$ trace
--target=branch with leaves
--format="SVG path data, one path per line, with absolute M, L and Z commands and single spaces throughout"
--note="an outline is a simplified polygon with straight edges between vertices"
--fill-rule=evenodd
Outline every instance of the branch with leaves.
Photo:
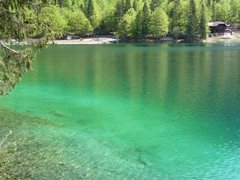
M 2 42 L 0 42 L 0 47 L 1 45 L 0 52 L 1 50 L 0 59 L 0 95 L 4 95 L 8 93 L 11 89 L 15 87 L 17 83 L 21 80 L 23 73 L 29 71 L 31 68 L 32 61 L 35 55 L 34 51 L 30 48 L 26 48 L 22 50 L 16 50 L 9 47 Z
M 47 43 L 55 38 L 59 34 L 53 29 L 51 25 L 48 21 L 44 21 L 45 16 L 39 15 L 40 11 L 45 4 L 45 1 L 39 0 L 33 2 L 28 0 L 21 1 L 9 0 L 0 0 L 0 63 L 0 95 L 6 95 L 11 89 L 15 87 L 17 83 L 22 79 L 23 73 L 29 71 L 31 68 L 32 60 L 33 62 L 35 56 L 40 49 L 46 46 Z M 33 40 L 30 38 L 36 36 L 39 38 L 37 40 Z M 13 38 L 17 43 L 15 44 L 11 43 Z M 26 41 L 29 37 L 31 40 L 27 42 Z

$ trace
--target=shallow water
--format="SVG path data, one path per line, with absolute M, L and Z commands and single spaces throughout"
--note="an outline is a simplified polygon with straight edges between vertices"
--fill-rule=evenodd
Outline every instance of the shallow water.
M 40 53 L 34 65 L 34 71 L 25 75 L 22 82 L 11 92 L 9 96 L 0 98 L 0 137 L 4 137 L 10 130 L 14 131 L 0 150 L 0 177 L 24 177 L 50 179 L 186 179 L 240 179 L 240 173 L 240 62 L 240 46 L 236 44 L 214 44 L 210 45 L 198 44 L 179 44 L 175 45 L 157 44 L 117 44 L 115 45 L 71 46 L 52 46 Z

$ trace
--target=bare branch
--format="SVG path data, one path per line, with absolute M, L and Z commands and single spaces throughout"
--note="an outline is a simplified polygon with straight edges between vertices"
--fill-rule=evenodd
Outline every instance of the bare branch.
M 19 54 L 19 52 L 7 46 L 1 41 L 0 42 L 0 46 L 2 46 L 6 49 L 16 54 Z

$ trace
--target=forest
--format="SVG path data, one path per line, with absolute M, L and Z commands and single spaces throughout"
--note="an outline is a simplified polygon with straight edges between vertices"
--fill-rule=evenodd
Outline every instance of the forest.
M 239 23 L 240 19 L 240 0 L 49 0 L 51 1 L 43 0 L 0 0 L 0 47 L 2 47 L 0 54 L 0 95 L 4 94 L 17 84 L 21 79 L 23 72 L 31 69 L 32 62 L 37 51 L 56 38 L 60 39 L 65 38 L 69 35 L 79 37 L 102 35 L 113 35 L 118 37 L 122 40 L 157 39 L 168 36 L 177 39 L 182 39 L 186 42 L 193 42 L 206 39 L 209 33 L 208 22 L 215 21 L 223 21 L 229 23 Z M 2 41 L 9 42 L 15 41 L 17 42 L 26 41 L 26 39 L 36 39 L 37 44 L 31 41 L 32 46 L 23 47 L 17 51 L 6 46 Z
M 116 35 L 123 39 L 132 38 L 158 38 L 168 36 L 176 38 L 182 38 L 190 40 L 190 41 L 197 38 L 204 39 L 206 38 L 209 30 L 208 29 L 207 23 L 211 21 L 223 21 L 229 23 L 235 23 L 240 21 L 240 0 L 106 0 L 102 1 L 98 0 L 53 0 L 49 1 L 34 1 L 33 4 L 30 0 L 24 8 L 25 22 L 40 20 L 46 27 L 50 28 L 52 33 L 59 38 L 67 34 L 75 34 L 80 36 L 97 35 Z M 42 28 L 36 28 L 27 32 L 26 31 L 28 37 L 38 37 L 42 35 Z

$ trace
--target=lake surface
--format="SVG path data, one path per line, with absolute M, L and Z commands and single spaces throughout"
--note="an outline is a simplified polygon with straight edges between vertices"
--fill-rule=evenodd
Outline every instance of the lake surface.
M 171 44 L 118 44 L 114 45 L 103 45 L 81 46 L 75 45 L 51 46 L 41 52 L 34 64 L 32 72 L 25 74 L 21 83 L 7 97 L 0 97 L 0 141 L 8 134 L 9 130 L 13 132 L 3 144 L 0 150 L 0 177 L 24 178 L 57 179 L 179 179 L 240 179 L 240 48 L 240 44 Z

